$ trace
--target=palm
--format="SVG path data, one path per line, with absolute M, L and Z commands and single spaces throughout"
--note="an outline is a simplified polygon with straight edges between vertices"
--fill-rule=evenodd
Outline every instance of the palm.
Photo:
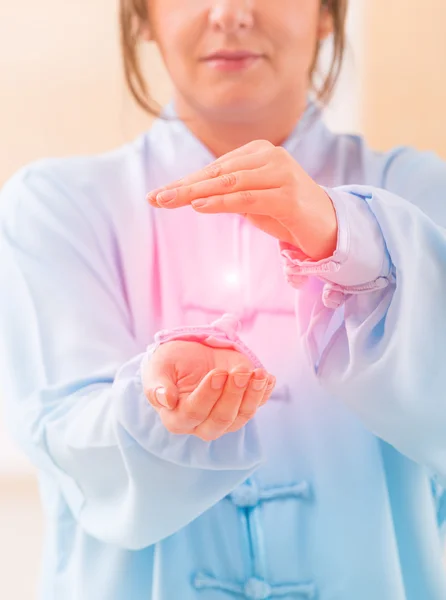
M 178 389 L 180 402 L 185 399 L 194 391 L 205 376 L 213 369 L 221 369 L 230 372 L 234 367 L 243 365 L 249 369 L 255 369 L 249 358 L 235 350 L 229 349 L 213 348 L 197 342 L 181 341 L 179 340 L 163 345 L 168 351 L 170 369 L 172 378 Z M 172 346 L 169 350 L 167 346 Z

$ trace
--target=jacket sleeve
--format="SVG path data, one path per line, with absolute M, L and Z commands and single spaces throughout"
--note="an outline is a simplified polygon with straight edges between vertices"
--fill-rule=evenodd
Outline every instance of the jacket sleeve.
M 293 271 L 302 290 L 296 295 L 299 328 L 306 340 L 310 358 L 320 383 L 330 392 L 344 401 L 363 421 L 369 430 L 413 460 L 426 467 L 444 483 L 446 479 L 446 317 L 446 164 L 433 155 L 403 152 L 389 165 L 383 183 L 387 189 L 364 186 L 347 186 L 330 190 L 337 210 L 343 211 L 342 226 L 344 239 L 363 239 L 364 274 L 370 266 L 370 256 L 382 256 L 375 263 L 375 274 L 367 281 L 359 278 L 355 285 L 350 276 L 361 271 L 357 263 L 351 271 L 343 270 L 342 260 L 347 262 L 348 246 L 341 260 L 331 259 L 322 269 L 320 264 L 313 267 L 284 250 L 289 270 Z M 357 235 L 368 218 L 370 231 Z M 337 294 L 335 304 L 329 294 L 334 290 Z M 350 284 L 344 286 L 343 277 Z
M 244 429 L 208 443 L 191 436 L 172 435 L 164 427 L 144 396 L 140 375 L 140 364 L 144 355 L 132 334 L 131 320 L 119 274 L 111 258 L 114 250 L 105 224 L 95 217 L 98 211 L 81 209 L 70 195 L 71 190 L 45 169 L 32 167 L 20 172 L 7 183 L 0 196 L 0 371 L 7 418 L 13 434 L 34 464 L 54 477 L 76 519 L 88 533 L 106 542 L 133 549 L 148 546 L 180 529 L 220 500 L 248 477 L 262 461 L 255 423 L 249 423 Z

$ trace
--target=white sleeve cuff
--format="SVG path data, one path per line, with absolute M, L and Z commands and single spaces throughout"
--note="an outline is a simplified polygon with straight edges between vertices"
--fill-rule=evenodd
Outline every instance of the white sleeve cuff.
M 280 247 L 287 279 L 292 286 L 298 288 L 308 276 L 316 276 L 328 284 L 324 287 L 323 298 L 324 304 L 330 308 L 336 308 L 342 304 L 346 295 L 371 292 L 388 286 L 391 269 L 391 262 L 382 232 L 376 219 L 365 200 L 357 195 L 341 189 L 324 189 L 332 200 L 338 220 L 338 235 L 337 248 L 331 257 L 317 261 L 310 261 L 297 247 L 281 242 Z

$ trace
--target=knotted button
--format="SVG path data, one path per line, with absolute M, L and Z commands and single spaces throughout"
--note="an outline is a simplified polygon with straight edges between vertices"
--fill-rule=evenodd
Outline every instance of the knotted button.
M 323 303 L 327 308 L 332 309 L 336 309 L 340 307 L 345 301 L 345 294 L 341 291 L 334 288 L 332 284 L 325 284 L 323 290 L 322 299 Z
M 266 600 L 271 597 L 272 590 L 271 586 L 264 581 L 260 579 L 256 578 L 250 578 L 246 583 L 244 589 L 244 593 L 246 598 L 250 600 Z
M 315 586 L 312 582 L 302 583 L 291 583 L 272 586 L 263 580 L 256 577 L 252 577 L 243 584 L 227 581 L 220 580 L 205 572 L 198 572 L 192 580 L 192 585 L 198 590 L 213 589 L 222 591 L 239 596 L 243 596 L 249 600 L 268 600 L 274 597 L 282 597 L 297 596 L 311 600 L 316 599 L 317 591 Z
M 237 506 L 243 508 L 250 508 L 254 507 L 259 503 L 260 499 L 260 495 L 257 486 L 245 484 L 242 484 L 231 493 L 230 497 L 233 503 Z
M 229 340 L 233 341 L 237 338 L 237 334 L 241 327 L 241 324 L 235 315 L 226 313 L 221 317 L 212 323 L 213 326 L 224 332 Z

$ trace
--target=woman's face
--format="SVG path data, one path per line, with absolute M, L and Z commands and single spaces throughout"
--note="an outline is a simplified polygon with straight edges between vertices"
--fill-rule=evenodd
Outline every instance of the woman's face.
M 282 106 L 284 101 L 305 104 L 309 86 L 309 76 L 319 41 L 331 33 L 332 23 L 328 10 L 321 7 L 321 0 L 147 0 L 150 25 L 150 35 L 157 42 L 174 85 L 177 100 L 185 102 L 196 111 L 223 118 L 238 115 L 246 119 L 257 110 Z

